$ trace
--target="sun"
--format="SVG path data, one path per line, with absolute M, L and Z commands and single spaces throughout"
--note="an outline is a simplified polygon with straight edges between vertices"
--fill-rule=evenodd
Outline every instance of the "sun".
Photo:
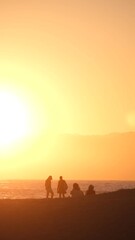
M 29 130 L 29 120 L 27 107 L 19 97 L 15 94 L 12 92 L 3 90 L 1 91 L 0 92 L 0 148 L 6 148 L 19 141 L 19 140 L 24 138 L 28 134 Z

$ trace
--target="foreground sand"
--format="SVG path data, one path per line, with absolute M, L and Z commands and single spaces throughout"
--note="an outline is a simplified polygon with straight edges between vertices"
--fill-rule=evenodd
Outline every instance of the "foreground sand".
M 58 240 L 90 240 L 135 240 L 135 189 L 133 190 L 128 190 L 105 194 L 98 195 L 89 199 L 79 200 L 67 199 L 61 200 L 57 199 L 51 200 L 0 200 L 0 240 L 40 240 L 51 239 Z

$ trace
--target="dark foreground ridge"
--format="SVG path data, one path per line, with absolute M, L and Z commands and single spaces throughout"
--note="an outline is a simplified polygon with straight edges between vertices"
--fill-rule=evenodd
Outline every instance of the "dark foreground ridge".
M 0 240 L 52 240 L 90 240 L 135 240 L 135 189 L 131 190 L 120 190 L 116 192 L 102 194 L 84 199 L 77 200 L 73 199 L 59 199 L 21 200 L 0 200 Z

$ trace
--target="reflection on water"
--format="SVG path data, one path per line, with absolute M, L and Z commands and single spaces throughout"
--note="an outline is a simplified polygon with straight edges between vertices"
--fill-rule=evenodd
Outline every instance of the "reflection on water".
M 44 180 L 18 180 L 14 181 L 12 180 L 10 181 L 0 181 L 0 199 L 17 199 L 36 198 L 34 199 L 41 198 L 45 198 Z M 70 181 L 72 180 L 68 181 L 67 180 L 68 186 L 67 196 L 70 196 L 70 192 L 72 188 L 72 186 L 74 182 L 78 182 L 82 190 L 85 192 L 89 185 L 92 184 L 95 186 L 96 193 L 100 193 L 114 191 L 125 188 L 125 189 L 130 188 L 135 188 L 135 181 L 82 181 L 78 180 Z M 57 186 L 57 181 L 53 181 L 52 183 L 52 187 L 54 191 L 55 197 L 57 197 L 57 190 L 56 192 Z

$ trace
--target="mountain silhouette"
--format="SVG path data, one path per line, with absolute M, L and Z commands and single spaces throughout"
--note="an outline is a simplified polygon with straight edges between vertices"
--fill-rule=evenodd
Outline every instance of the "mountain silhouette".
M 56 161 L 60 166 L 62 161 L 64 166 L 67 168 L 67 171 L 73 171 L 73 167 L 76 171 L 80 171 L 80 169 L 89 177 L 93 176 L 92 173 L 100 173 L 99 175 L 103 175 L 106 179 L 110 179 L 112 175 L 114 180 L 119 178 L 126 179 L 135 179 L 135 132 L 128 132 L 126 133 L 116 133 L 105 135 L 96 136 L 70 135 L 66 134 L 57 136 L 54 144 L 55 148 L 53 147 L 49 157 L 51 159 Z M 100 178 L 95 174 L 95 179 Z

